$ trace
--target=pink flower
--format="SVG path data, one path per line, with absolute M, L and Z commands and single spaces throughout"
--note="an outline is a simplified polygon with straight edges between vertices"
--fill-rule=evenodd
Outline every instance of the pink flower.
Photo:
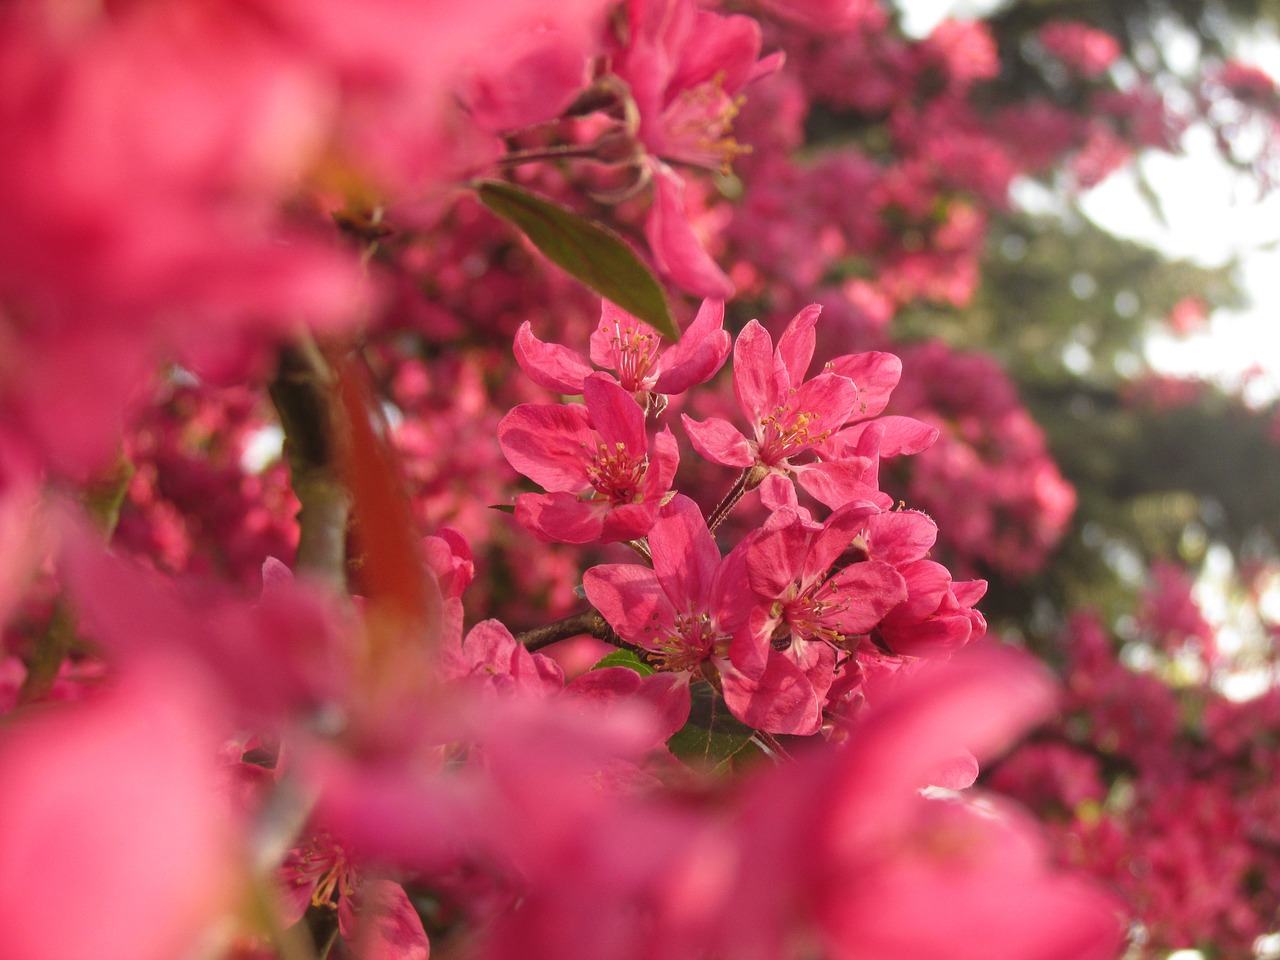
M 794 474 L 802 487 L 826 504 L 837 506 L 855 498 L 873 499 L 885 506 L 889 501 L 875 490 L 875 468 L 880 448 L 873 442 L 862 443 L 862 429 L 846 436 L 838 448 L 824 446 L 852 419 L 858 421 L 881 411 L 901 367 L 890 354 L 847 355 L 831 362 L 816 378 L 804 379 L 815 347 L 814 327 L 821 308 L 814 304 L 795 315 L 775 349 L 767 331 L 753 319 L 739 336 L 734 351 L 734 385 L 739 406 L 752 424 L 753 439 L 749 439 L 728 422 L 714 417 L 700 423 L 684 415 L 683 424 L 697 452 L 717 463 L 745 468 L 756 464 L 773 472 Z M 903 453 L 915 448 L 923 439 L 913 425 L 899 445 Z M 867 393 L 864 399 L 850 374 L 866 375 Z M 824 462 L 816 462 L 824 449 Z M 897 437 L 897 423 L 890 423 Z
M 760 61 L 761 33 L 758 21 L 744 15 L 724 15 L 697 8 L 693 0 L 632 0 L 628 5 L 629 44 L 617 54 L 614 70 L 628 84 L 639 114 L 641 141 L 652 156 L 716 171 L 726 170 L 742 148 L 730 136 L 733 119 L 738 111 L 737 96 L 748 83 L 777 69 L 781 62 L 780 54 Z
M 780 55 L 760 60 L 761 35 L 759 23 L 749 17 L 698 10 L 692 0 L 632 0 L 628 6 L 628 43 L 616 53 L 614 72 L 627 83 L 639 117 L 639 138 L 649 156 L 648 171 L 654 184 L 654 202 L 644 231 L 657 266 L 679 285 L 698 295 L 724 298 L 732 294 L 733 285 L 710 257 L 693 231 L 686 211 L 683 180 L 663 160 L 727 173 L 733 158 L 744 150 L 731 136 L 732 122 L 739 109 L 739 93 L 749 82 L 776 69 L 781 62 Z
M 217 748 L 222 731 L 211 693 L 194 674 L 161 656 L 126 673 L 115 686 L 79 703 L 45 708 L 24 718 L 13 714 L 0 737 L 0 761 L 5 775 L 0 791 L 0 952 L 9 960 L 160 960 L 197 955 L 207 948 L 214 930 L 236 906 L 236 848 L 239 825 L 218 778 Z
M 649 536 L 654 569 L 630 563 L 595 566 L 583 575 L 587 597 L 623 639 L 650 652 L 659 669 L 681 674 L 689 681 L 709 670 L 718 672 L 726 703 L 735 716 L 756 728 L 782 733 L 814 733 L 820 719 L 819 705 L 801 671 L 746 628 L 755 599 L 746 575 L 746 541 L 723 559 L 696 504 L 679 495 L 661 513 Z
M 675 345 L 662 349 L 660 334 L 646 323 L 603 300 L 600 321 L 590 340 L 590 360 L 600 367 L 614 372 L 623 389 L 645 402 L 641 394 L 675 395 L 710 379 L 721 368 L 730 348 L 730 336 L 723 328 L 724 306 L 722 300 L 704 300 L 694 320 Z M 585 381 L 594 371 L 582 356 L 564 347 L 538 340 L 526 320 L 515 334 L 515 357 L 526 374 L 541 386 L 565 395 L 583 394 Z
M 857 387 L 847 378 L 825 372 L 809 381 L 804 379 L 814 346 L 813 326 L 821 309 L 814 304 L 796 315 L 781 338 L 775 351 L 769 333 L 754 319 L 740 333 L 734 349 L 734 387 L 739 406 L 752 424 L 754 439 L 749 439 L 726 421 L 713 417 L 702 423 L 683 415 L 684 426 L 698 452 L 715 462 L 743 468 L 756 464 L 782 471 L 795 469 L 789 459 L 810 451 L 845 424 L 858 398 Z
M 976 82 L 993 78 L 999 73 L 1000 66 L 995 39 L 989 26 L 981 21 L 948 19 L 940 23 L 931 34 L 918 45 L 917 52 L 923 66 L 940 68 L 948 90 L 954 92 L 964 92 Z
M 482 621 L 470 630 L 464 640 L 461 636 L 461 606 L 456 606 L 450 619 L 454 635 L 446 638 L 444 650 L 444 671 L 446 676 L 461 683 L 467 683 L 498 695 L 526 695 L 543 698 L 558 692 L 564 687 L 564 674 L 557 663 L 544 655 L 530 652 L 515 640 L 508 628 L 496 620 Z
M 281 919 L 287 925 L 299 922 L 309 906 L 334 910 L 337 914 L 339 932 L 357 960 L 427 960 L 430 951 L 426 932 L 403 887 L 394 881 L 369 876 L 352 861 L 348 852 L 327 833 L 319 832 L 289 851 L 279 872 L 286 908 Z
M 873 634 L 878 644 L 893 654 L 916 657 L 947 657 L 971 641 L 982 637 L 986 630 L 986 619 L 973 607 L 986 592 L 986 580 L 953 582 L 949 570 L 936 562 L 922 559 L 897 566 L 905 579 L 908 593 L 907 598 L 886 615 Z
M 1078 21 L 1059 21 L 1046 24 L 1039 32 L 1039 40 L 1045 51 L 1069 68 L 1086 78 L 1094 78 L 1106 71 L 1120 56 L 1122 50 L 1117 40 L 1109 34 Z
M 787 642 L 787 653 L 808 676 L 818 696 L 824 696 L 831 685 L 837 654 L 850 654 L 859 636 L 869 633 L 885 614 L 908 596 L 905 581 L 892 564 L 876 559 L 861 559 L 838 567 L 834 566 L 879 508 L 865 501 L 840 508 L 822 525 L 805 522 L 795 510 L 778 510 L 747 549 L 747 571 L 752 588 L 765 603 L 753 612 L 752 629 L 777 642 Z
M 516 518 L 542 540 L 576 543 L 625 541 L 646 535 L 653 523 L 660 503 L 670 488 L 678 461 L 677 442 L 666 427 L 653 441 L 652 460 L 649 455 L 644 411 L 626 391 L 605 374 L 591 374 L 582 385 L 586 405 L 523 404 L 510 411 L 498 425 L 498 440 L 504 454 L 514 468 L 543 486 L 549 494 L 521 494 L 516 503 Z

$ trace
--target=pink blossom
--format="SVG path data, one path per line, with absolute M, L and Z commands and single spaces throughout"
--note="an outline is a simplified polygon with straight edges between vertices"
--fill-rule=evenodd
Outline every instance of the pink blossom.
M 1039 39 L 1046 52 L 1085 78 L 1094 78 L 1106 71 L 1121 55 L 1120 43 L 1112 36 L 1079 21 L 1056 21 L 1045 25 L 1039 32 Z
M 297 923 L 310 906 L 336 911 L 339 932 L 357 960 L 427 960 L 430 952 L 428 940 L 422 922 L 401 885 L 391 880 L 369 875 L 351 859 L 350 853 L 328 833 L 320 831 L 289 851 L 278 872 L 285 908 L 280 919 L 287 925 Z
M 906 580 L 907 598 L 887 614 L 876 629 L 874 637 L 883 648 L 897 655 L 917 657 L 946 657 L 985 634 L 986 620 L 974 607 L 986 591 L 987 584 L 984 580 L 953 582 L 948 570 L 935 562 L 923 559 L 899 565 L 898 570 Z
M 6 773 L 0 792 L 0 953 L 13 960 L 163 960 L 196 954 L 214 942 L 215 928 L 235 905 L 238 883 L 235 845 L 241 828 L 218 784 L 217 749 L 222 724 L 211 691 L 185 667 L 159 655 L 140 668 L 125 671 L 113 686 L 82 702 L 12 717 L 0 741 L 0 760 Z
M 731 336 L 723 329 L 724 301 L 708 299 L 703 302 L 692 323 L 675 344 L 662 349 L 660 334 L 648 324 L 603 300 L 600 321 L 590 340 L 591 362 L 614 373 L 622 387 L 643 402 L 642 394 L 677 395 L 712 378 L 728 356 Z M 515 339 L 515 356 L 521 367 L 534 382 L 564 395 L 582 395 L 587 377 L 593 373 L 592 367 L 578 354 L 559 345 L 541 342 L 533 333 L 528 320 L 519 327 Z
M 1195 583 L 1187 571 L 1178 565 L 1167 561 L 1155 561 L 1148 572 L 1149 582 L 1139 598 L 1137 617 L 1141 627 L 1159 649 L 1171 654 L 1191 644 L 1204 659 L 1211 662 L 1216 658 L 1216 632 L 1205 618 L 1194 596 Z
M 839 749 L 817 749 L 742 786 L 729 830 L 708 828 L 689 850 L 687 863 L 664 879 L 661 921 L 669 925 L 668 937 L 687 944 L 684 955 L 713 955 L 758 960 L 808 955 L 886 960 L 919 955 L 975 958 L 1005 955 L 1033 960 L 1108 960 L 1119 946 L 1123 930 L 1118 903 L 1079 879 L 1056 871 L 1034 824 L 1022 812 L 999 800 L 927 799 L 918 792 L 939 768 L 967 749 L 983 761 L 1007 746 L 1012 737 L 1049 712 L 1053 694 L 1046 676 L 1027 659 L 991 649 L 915 679 L 878 707 Z
M 820 712 L 811 687 L 798 668 L 746 628 L 755 599 L 747 580 L 744 543 L 723 559 L 696 504 L 679 495 L 662 512 L 649 535 L 653 569 L 631 563 L 594 566 L 583 575 L 587 597 L 622 638 L 650 652 L 660 670 L 675 672 L 690 681 L 709 669 L 718 672 L 728 709 L 747 724 L 774 732 L 811 733 L 817 730 Z
M 469 542 L 457 531 L 446 527 L 440 529 L 437 535 L 423 538 L 423 552 L 426 563 L 435 577 L 444 598 L 459 598 L 475 576 L 475 567 Z
M 1165 322 L 1175 336 L 1184 337 L 1203 329 L 1208 319 L 1209 306 L 1202 297 L 1191 295 L 1179 299 L 1170 310 Z
M 872 503 L 858 502 L 839 509 L 820 526 L 804 521 L 796 511 L 785 509 L 776 512 L 747 548 L 747 571 L 752 588 L 764 603 L 753 612 L 752 629 L 776 642 L 787 642 L 786 652 L 806 674 L 819 698 L 825 695 L 832 682 L 836 657 L 853 651 L 859 636 L 869 633 L 887 612 L 907 598 L 906 582 L 890 563 L 869 558 L 834 566 L 878 509 Z
M 747 467 L 756 464 L 774 471 L 797 472 L 804 483 L 803 467 L 791 459 L 810 452 L 846 423 L 858 402 L 858 389 L 850 378 L 826 371 L 807 381 L 805 377 L 815 344 L 813 331 L 820 309 L 814 304 L 797 314 L 781 337 L 775 351 L 769 333 L 753 319 L 739 335 L 734 351 L 734 387 L 739 406 L 752 425 L 753 439 L 749 439 L 726 421 L 714 417 L 700 423 L 684 415 L 682 421 L 696 450 L 710 460 L 730 466 Z
M 443 664 L 445 675 L 455 681 L 498 695 L 545 697 L 559 692 L 564 686 L 564 675 L 558 664 L 542 654 L 530 652 L 516 641 L 508 629 L 496 620 L 484 620 L 471 629 L 464 639 L 461 635 L 461 608 L 456 606 L 451 622 L 453 636 L 446 637 Z
M 639 117 L 639 138 L 651 159 L 648 168 L 654 187 L 654 201 L 644 230 L 658 267 L 691 293 L 720 298 L 729 297 L 734 287 L 694 234 L 685 205 L 683 180 L 665 161 L 727 172 L 734 157 L 743 150 L 731 137 L 732 121 L 738 110 L 738 94 L 749 82 L 777 67 L 781 58 L 759 59 L 761 43 L 760 25 L 750 17 L 699 10 L 691 0 L 633 0 L 628 5 L 628 39 L 616 56 L 613 70 L 627 83 Z
M 989 26 L 982 21 L 949 19 L 942 21 L 918 47 L 918 53 L 924 65 L 941 67 L 944 83 L 950 91 L 965 90 L 976 82 L 993 78 L 999 73 L 999 61 L 994 37 Z
M 660 502 L 669 490 L 679 458 L 675 439 L 666 427 L 654 440 L 651 460 L 643 410 L 625 390 L 603 373 L 587 377 L 583 386 L 586 405 L 523 404 L 510 411 L 498 426 L 498 440 L 510 464 L 551 492 L 544 494 L 521 494 L 516 503 L 516 518 L 540 539 L 574 543 L 626 541 L 645 535 L 654 522 Z

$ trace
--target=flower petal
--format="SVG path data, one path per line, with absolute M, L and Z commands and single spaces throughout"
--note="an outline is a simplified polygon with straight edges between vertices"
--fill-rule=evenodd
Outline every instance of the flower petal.
M 659 374 L 654 387 L 655 392 L 671 395 L 679 394 L 693 386 L 710 380 L 719 370 L 727 358 L 731 344 L 730 334 L 723 329 L 724 300 L 709 298 L 704 300 L 693 322 L 685 331 L 678 342 L 662 354 L 657 365 Z
M 645 428 L 645 412 L 631 395 L 606 374 L 596 373 L 586 379 L 584 386 L 584 399 L 591 425 L 599 434 L 607 450 L 612 453 L 618 443 L 623 444 L 627 452 L 635 457 L 643 457 L 647 450 L 647 438 Z
M 570 492 L 556 492 L 547 494 L 526 493 L 516 497 L 515 519 L 527 530 L 543 541 L 581 544 L 593 542 L 601 538 L 605 520 L 611 505 L 605 500 L 583 501 Z
M 883 428 L 884 434 L 880 441 L 879 453 L 883 457 L 916 454 L 932 446 L 939 436 L 939 428 L 910 417 L 900 416 L 883 416 L 873 422 Z M 854 447 L 864 431 L 874 423 L 865 421 L 840 431 L 839 438 Z
M 877 416 L 884 410 L 892 390 L 900 380 L 902 369 L 901 360 L 895 355 L 882 352 L 869 352 L 842 356 L 831 361 L 831 372 L 850 378 L 858 388 L 860 396 L 857 419 L 864 419 Z
M 656 164 L 653 177 L 655 196 L 645 226 L 645 234 L 657 266 L 677 285 L 693 294 L 706 297 L 729 298 L 734 292 L 733 284 L 706 251 L 696 236 L 685 212 L 683 200 L 684 185 L 678 176 L 663 164 Z
M 712 589 L 721 560 L 720 552 L 696 503 L 684 495 L 678 495 L 663 508 L 649 535 L 649 544 L 653 561 L 653 571 L 670 601 L 683 613 L 693 610 L 710 613 Z
M 682 413 L 681 420 L 695 450 L 708 460 L 728 466 L 749 467 L 754 461 L 748 439 L 728 422 L 722 419 L 713 417 L 701 422 L 696 421 Z
M 549 491 L 578 492 L 590 489 L 591 485 L 585 471 L 584 450 L 595 451 L 597 439 L 589 427 L 586 408 L 576 404 L 522 404 L 511 410 L 498 425 L 497 437 L 502 451 L 511 466 Z
M 626 504 L 614 507 L 605 518 L 599 538 L 602 543 L 612 543 L 638 539 L 647 535 L 650 531 L 656 519 L 658 511 L 658 503 L 653 501 L 639 504 Z
M 740 408 L 752 423 L 757 423 L 778 404 L 778 379 L 775 368 L 772 340 L 768 333 L 758 321 L 753 319 L 740 332 L 734 346 L 733 371 L 734 389 Z
M 863 458 L 832 463 L 823 462 L 793 467 L 798 482 L 803 489 L 825 505 L 834 509 L 856 500 L 869 500 L 884 510 L 892 506 L 892 498 L 878 490 L 878 471 L 874 462 Z
M 341 917 L 344 936 L 352 946 L 352 952 L 363 960 L 428 960 L 430 951 L 427 935 L 419 917 L 402 886 L 389 880 L 369 879 L 359 885 L 360 908 L 356 916 Z
M 812 358 L 816 341 L 814 328 L 822 308 L 820 304 L 811 304 L 800 311 L 788 325 L 778 342 L 777 353 L 789 377 L 790 385 L 794 386 L 803 382 Z
M 891 610 L 907 598 L 907 588 L 905 580 L 892 565 L 874 559 L 848 565 L 829 580 L 826 586 L 846 598 L 846 602 L 837 605 L 837 611 L 827 617 L 841 634 L 853 636 L 868 632 Z
M 724 662 L 720 662 L 722 683 L 725 701 L 733 715 L 753 728 L 779 734 L 809 735 L 817 732 L 821 724 L 821 704 L 809 680 L 798 666 L 776 651 L 770 651 L 767 667 L 759 679 L 750 679 Z
M 535 383 L 557 393 L 572 396 L 581 394 L 584 379 L 593 373 L 591 366 L 577 353 L 561 345 L 541 341 L 532 332 L 531 325 L 527 320 L 518 328 L 514 343 L 514 354 L 519 366 Z
M 623 639 L 654 650 L 655 637 L 673 624 L 676 612 L 653 571 L 638 564 L 607 564 L 590 568 L 584 573 L 583 586 L 588 600 Z

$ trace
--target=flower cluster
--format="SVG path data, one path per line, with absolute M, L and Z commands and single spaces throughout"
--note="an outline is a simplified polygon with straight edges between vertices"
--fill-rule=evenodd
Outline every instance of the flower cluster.
M 1125 898 L 1140 930 L 1141 956 L 1157 956 L 1191 943 L 1213 943 L 1227 956 L 1253 956 L 1257 939 L 1273 930 L 1277 897 L 1276 773 L 1280 763 L 1274 732 L 1280 717 L 1280 701 L 1273 687 L 1258 697 L 1230 698 L 1215 688 L 1228 665 L 1213 656 L 1212 634 L 1188 593 L 1181 571 L 1167 566 L 1155 570 L 1157 582 L 1137 612 L 1138 635 L 1129 648 L 1149 650 L 1149 670 L 1123 665 L 1098 617 L 1082 613 L 1072 621 L 1066 638 L 1070 652 L 1067 713 L 1003 761 L 991 776 L 991 784 L 1031 805 L 1051 826 L 1059 860 L 1086 868 Z M 1201 673 L 1187 672 L 1185 641 L 1209 634 L 1193 658 Z
M 924 389 L 884 338 L 895 308 L 918 298 L 961 303 L 973 293 L 989 213 L 1006 203 L 1011 178 L 1075 158 L 1077 179 L 1091 182 L 1170 126 L 1150 89 L 1107 86 L 1105 42 L 1078 29 L 1041 36 L 1043 48 L 1090 82 L 1095 123 L 1044 101 L 985 115 L 974 92 L 999 73 L 997 48 L 981 24 L 948 22 L 920 41 L 903 37 L 873 0 L 763 1 L 761 18 L 689 0 L 488 0 L 462 6 L 430 0 L 24 2 L 0 10 L 0 205 L 0 770 L 0 957 L 19 959 L 425 960 L 430 951 L 480 960 L 950 956 L 1106 960 L 1120 949 L 1125 915 L 1119 900 L 1058 866 L 1027 813 L 972 786 L 980 769 L 1056 703 L 1046 672 L 985 636 L 984 580 L 956 579 L 934 550 L 964 541 L 965 516 L 1014 511 L 1024 537 L 997 538 L 990 564 L 1031 562 L 1059 532 L 1071 499 L 1012 394 L 967 413 Z M 1089 702 L 1099 742 L 1153 770 L 1178 719 L 1158 685 L 1136 683 L 1099 661 L 1071 677 L 1071 706 Z M 854 147 L 798 155 L 806 111 L 817 104 L 876 116 L 890 154 Z M 976 449 L 993 411 L 1010 443 L 996 463 L 971 459 L 940 482 L 893 490 L 894 459 Z M 1150 626 L 1163 650 L 1210 646 L 1173 575 L 1150 597 Z M 1040 763 L 1079 805 L 1105 795 L 1069 748 Z M 1176 785 L 1203 824 L 1237 824 L 1213 790 Z M 948 514 L 941 502 L 994 473 L 989 502 Z M 663 282 L 704 300 L 680 336 Z M 1235 98 L 1271 106 L 1255 77 L 1221 76 Z M 1228 751 L 1229 708 L 1207 720 Z M 1246 825 L 1265 835 L 1265 790 Z M 544 269 L 543 254 L 591 289 Z
M 636 371 L 656 357 L 656 332 L 606 302 L 594 341 L 598 363 L 609 359 L 603 348 L 608 331 L 623 385 L 605 373 L 589 373 L 584 361 L 523 331 L 521 363 L 538 381 L 582 389 L 586 405 L 527 404 L 513 409 L 499 427 L 499 442 L 512 466 L 551 492 L 518 497 L 515 518 L 538 537 L 576 543 L 632 541 L 649 564 L 604 564 L 586 570 L 584 593 L 620 639 L 638 650 L 646 665 L 680 676 L 682 685 L 709 679 L 737 719 L 766 733 L 812 735 L 860 699 L 863 672 L 869 662 L 905 666 L 919 658 L 946 657 L 984 634 L 985 622 L 973 608 L 986 584 L 954 582 L 946 568 L 927 558 L 937 527 L 921 512 L 891 510 L 893 500 L 878 489 L 879 457 L 924 450 L 938 431 L 908 417 L 879 417 L 902 368 L 896 357 L 878 352 L 836 357 L 809 379 L 820 307 L 807 307 L 789 323 L 776 348 L 759 322 L 748 323 L 734 344 L 734 391 L 754 434 L 750 440 L 724 419 L 682 420 L 693 449 L 711 462 L 742 469 L 739 479 L 710 517 L 685 495 L 671 492 L 678 446 L 667 425 L 649 443 L 645 423 L 661 418 L 668 402 L 644 391 L 650 417 L 624 386 L 639 387 Z M 709 378 L 726 358 L 728 337 L 716 322 L 720 307 L 705 303 L 678 349 L 659 356 L 655 385 L 685 386 Z M 768 516 L 723 557 L 713 533 L 744 495 L 757 489 Z M 800 502 L 791 478 L 833 512 L 821 523 Z M 684 375 L 686 357 L 700 358 L 695 374 Z M 641 362 L 618 348 L 638 343 Z

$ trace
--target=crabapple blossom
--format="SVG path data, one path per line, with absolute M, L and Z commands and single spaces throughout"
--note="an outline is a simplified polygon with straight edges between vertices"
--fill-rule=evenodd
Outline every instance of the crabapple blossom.
M 820 721 L 817 700 L 799 668 L 768 645 L 768 639 L 748 629 L 753 597 L 746 573 L 746 541 L 722 558 L 697 505 L 679 494 L 661 512 L 648 537 L 654 569 L 632 564 L 610 564 L 593 567 L 584 574 L 584 588 L 590 601 L 623 639 L 649 652 L 661 670 L 674 672 L 691 681 L 711 671 L 718 676 L 729 709 L 747 724 L 777 733 L 813 733 Z
M 110 685 L 78 703 L 52 706 L 7 727 L 0 738 L 0 757 L 7 775 L 0 791 L 0 942 L 5 956 L 18 960 L 99 957 L 109 960 L 162 960 L 199 951 L 216 943 L 218 925 L 235 904 L 244 880 L 237 848 L 244 828 L 218 778 L 217 747 L 222 723 L 215 693 L 191 667 L 162 654 L 120 673 Z
M 573 543 L 626 541 L 645 535 L 655 520 L 660 503 L 670 489 L 679 457 L 674 437 L 665 429 L 652 442 L 652 458 L 644 424 L 645 412 L 627 392 L 605 374 L 591 374 L 583 384 L 585 405 L 524 404 L 509 412 L 498 426 L 498 438 L 504 454 L 512 466 L 551 492 L 544 494 L 522 494 L 516 500 L 516 516 L 520 523 L 541 539 Z
M 643 394 L 677 395 L 712 378 L 728 356 L 731 338 L 723 328 L 724 310 L 723 301 L 708 299 L 703 302 L 694 319 L 677 343 L 664 349 L 660 345 L 661 335 L 649 325 L 607 301 L 602 302 L 600 322 L 590 339 L 590 359 L 604 369 L 613 371 L 622 387 L 640 400 Z M 539 385 L 565 395 L 583 394 L 586 378 L 594 372 L 589 364 L 579 355 L 559 345 L 541 342 L 532 332 L 531 323 L 524 322 L 515 334 L 515 358 L 527 375 Z

